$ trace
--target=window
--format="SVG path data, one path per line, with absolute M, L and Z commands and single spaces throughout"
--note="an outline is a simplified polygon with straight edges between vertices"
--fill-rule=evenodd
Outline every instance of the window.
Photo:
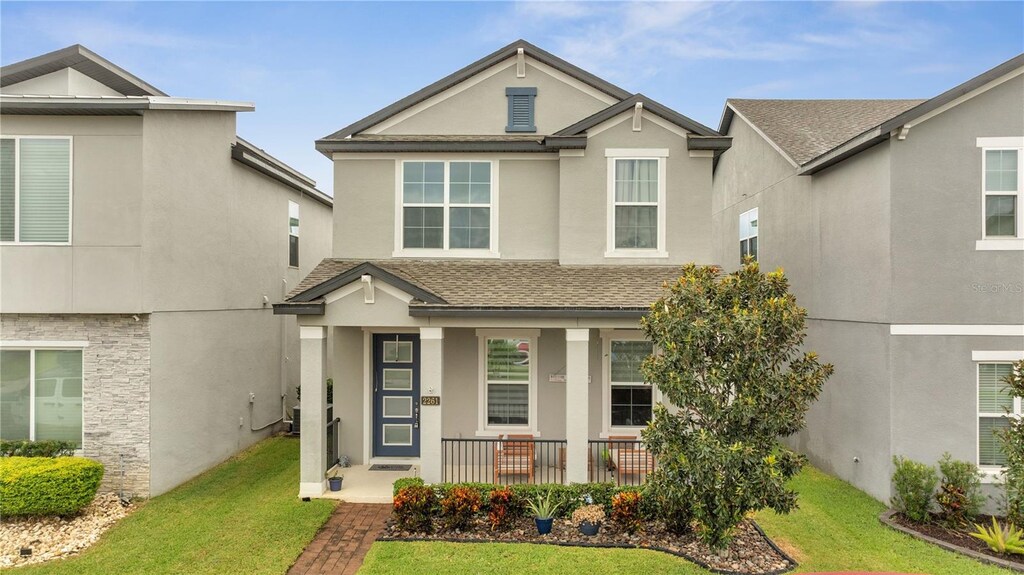
M 24 243 L 69 243 L 71 234 L 71 137 L 2 137 L 0 141 L 0 241 Z
M 756 261 L 758 257 L 758 209 L 754 208 L 741 214 L 739 218 L 739 232 L 741 261 L 749 255 Z
M 1021 149 L 983 149 L 984 185 L 984 229 L 983 233 L 985 238 L 1013 238 L 1024 237 L 1019 210 L 1021 203 L 1021 158 Z
M 492 163 L 487 161 L 407 161 L 402 163 L 401 247 L 405 250 L 464 250 L 464 255 L 479 255 L 481 251 L 490 251 L 492 246 L 493 213 L 492 206 Z
M 607 257 L 667 257 L 665 249 L 665 159 L 669 150 L 624 150 L 607 150 L 609 181 L 609 231 Z
M 1008 428 L 1007 411 L 1019 417 L 1021 413 L 1021 399 L 1013 397 L 1009 394 L 1009 389 L 1003 380 L 1012 372 L 1012 363 L 978 363 L 978 409 L 979 423 L 978 464 L 984 467 L 1003 467 L 1006 463 L 1006 458 L 1002 450 L 1001 441 L 995 432 Z
M 514 431 L 529 431 L 536 427 L 535 415 L 536 411 L 536 343 L 539 332 L 535 330 L 500 332 L 489 330 L 478 330 L 481 346 L 480 430 Z
M 653 387 L 645 382 L 639 368 L 645 358 L 653 353 L 653 343 L 646 340 L 619 340 L 613 339 L 610 343 L 609 365 L 610 379 L 610 426 L 615 427 L 645 427 L 652 417 L 653 399 Z
M 82 351 L 62 349 L 0 349 L 0 440 L 54 440 L 69 441 L 81 446 L 83 433 L 82 410 Z
M 508 104 L 508 123 L 506 127 L 506 132 L 536 132 L 535 119 L 535 100 L 537 93 L 537 88 L 511 88 L 506 88 L 506 93 Z
M 289 238 L 289 267 L 299 267 L 299 204 L 293 201 L 288 201 L 289 226 L 288 230 Z

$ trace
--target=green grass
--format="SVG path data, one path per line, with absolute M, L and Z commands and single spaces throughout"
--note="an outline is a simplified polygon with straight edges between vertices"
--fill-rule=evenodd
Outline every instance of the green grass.
M 877 517 L 885 506 L 846 483 L 808 467 L 792 484 L 800 493 L 800 509 L 787 516 L 764 511 L 756 517 L 769 536 L 800 563 L 797 572 L 837 570 L 890 571 L 936 575 L 994 575 L 1008 572 L 943 550 L 889 529 L 878 522 Z M 657 573 L 702 574 L 709 573 L 682 559 L 652 551 L 572 548 L 523 544 L 482 544 L 377 542 L 371 549 L 359 574 L 478 573 L 513 574 L 574 572 L 604 573 L 613 571 L 618 575 Z
M 332 512 L 335 503 L 325 500 L 303 503 L 297 497 L 299 443 L 291 438 L 277 437 L 263 441 L 238 456 L 168 493 L 154 498 L 106 532 L 98 543 L 78 557 L 17 569 L 18 575 L 67 574 L 81 575 L 152 574 L 208 574 L 241 573 L 280 575 L 284 573 Z

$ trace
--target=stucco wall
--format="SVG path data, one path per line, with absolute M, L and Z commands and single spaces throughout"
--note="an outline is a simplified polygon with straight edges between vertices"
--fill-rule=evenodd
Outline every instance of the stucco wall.
M 85 341 L 89 344 L 83 348 L 83 455 L 101 462 L 106 469 L 101 489 L 113 491 L 121 490 L 123 470 L 123 487 L 127 496 L 150 496 L 150 317 L 139 314 L 137 321 L 132 315 L 101 315 L 71 314 L 65 315 L 5 314 L 0 317 L 0 341 Z

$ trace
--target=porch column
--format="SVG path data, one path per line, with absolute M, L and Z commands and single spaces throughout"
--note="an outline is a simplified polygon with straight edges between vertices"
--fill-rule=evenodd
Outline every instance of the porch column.
M 570 483 L 583 483 L 589 480 L 588 465 L 589 413 L 589 329 L 566 329 L 566 438 L 567 442 L 566 453 L 566 480 Z
M 326 340 L 327 328 L 320 326 L 300 326 L 300 336 L 301 356 L 300 371 L 301 399 L 300 472 L 299 497 L 320 497 L 326 490 L 325 470 L 326 460 L 326 387 L 325 374 Z
M 420 396 L 436 396 L 442 398 L 438 405 L 423 405 L 422 401 L 418 401 L 419 416 L 421 476 L 426 483 L 442 482 L 443 459 L 442 448 L 442 415 L 445 404 L 442 391 L 443 383 L 443 327 L 420 327 Z

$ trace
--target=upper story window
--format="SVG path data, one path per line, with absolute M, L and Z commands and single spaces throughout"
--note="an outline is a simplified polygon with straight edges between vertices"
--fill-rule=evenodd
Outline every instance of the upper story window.
M 609 181 L 609 232 L 607 257 L 667 257 L 665 250 L 665 162 L 668 150 L 607 150 Z M 643 157 L 649 154 L 657 157 Z
M 82 349 L 4 349 L 0 354 L 0 405 L 3 414 L 0 420 L 0 440 L 50 440 L 69 441 L 81 446 L 83 437 L 83 420 L 82 416 L 83 354 Z
M 288 205 L 288 221 L 289 257 L 289 267 L 299 267 L 299 207 L 298 203 L 289 200 Z
M 1021 164 L 1021 149 L 984 149 L 984 195 L 985 213 L 984 234 L 985 238 L 1009 238 L 1024 237 L 1024 231 L 1021 227 L 1020 207 L 1021 203 Z
M 752 257 L 756 261 L 758 257 L 758 208 L 754 208 L 739 215 L 739 229 L 740 251 L 741 261 L 748 256 Z
M 493 208 L 494 170 L 490 161 L 403 161 L 402 168 L 400 227 L 400 249 L 396 255 L 460 255 L 476 257 L 493 256 L 495 241 L 495 214 Z
M 534 87 L 508 87 L 506 91 L 508 110 L 508 121 L 505 132 L 536 132 L 535 119 L 535 100 L 538 90 Z
M 71 208 L 72 204 L 71 169 L 71 137 L 37 137 L 0 137 L 0 241 L 20 243 L 52 243 L 65 244 L 71 241 Z
M 1021 416 L 1021 398 L 1016 398 L 1010 395 L 1008 387 L 1004 381 L 1012 372 L 1012 363 L 978 363 L 978 429 L 979 433 L 978 448 L 978 464 L 983 467 L 999 468 L 1005 466 L 1007 460 L 1002 448 L 1002 443 L 996 432 L 1009 428 L 1008 414 L 1017 417 Z

